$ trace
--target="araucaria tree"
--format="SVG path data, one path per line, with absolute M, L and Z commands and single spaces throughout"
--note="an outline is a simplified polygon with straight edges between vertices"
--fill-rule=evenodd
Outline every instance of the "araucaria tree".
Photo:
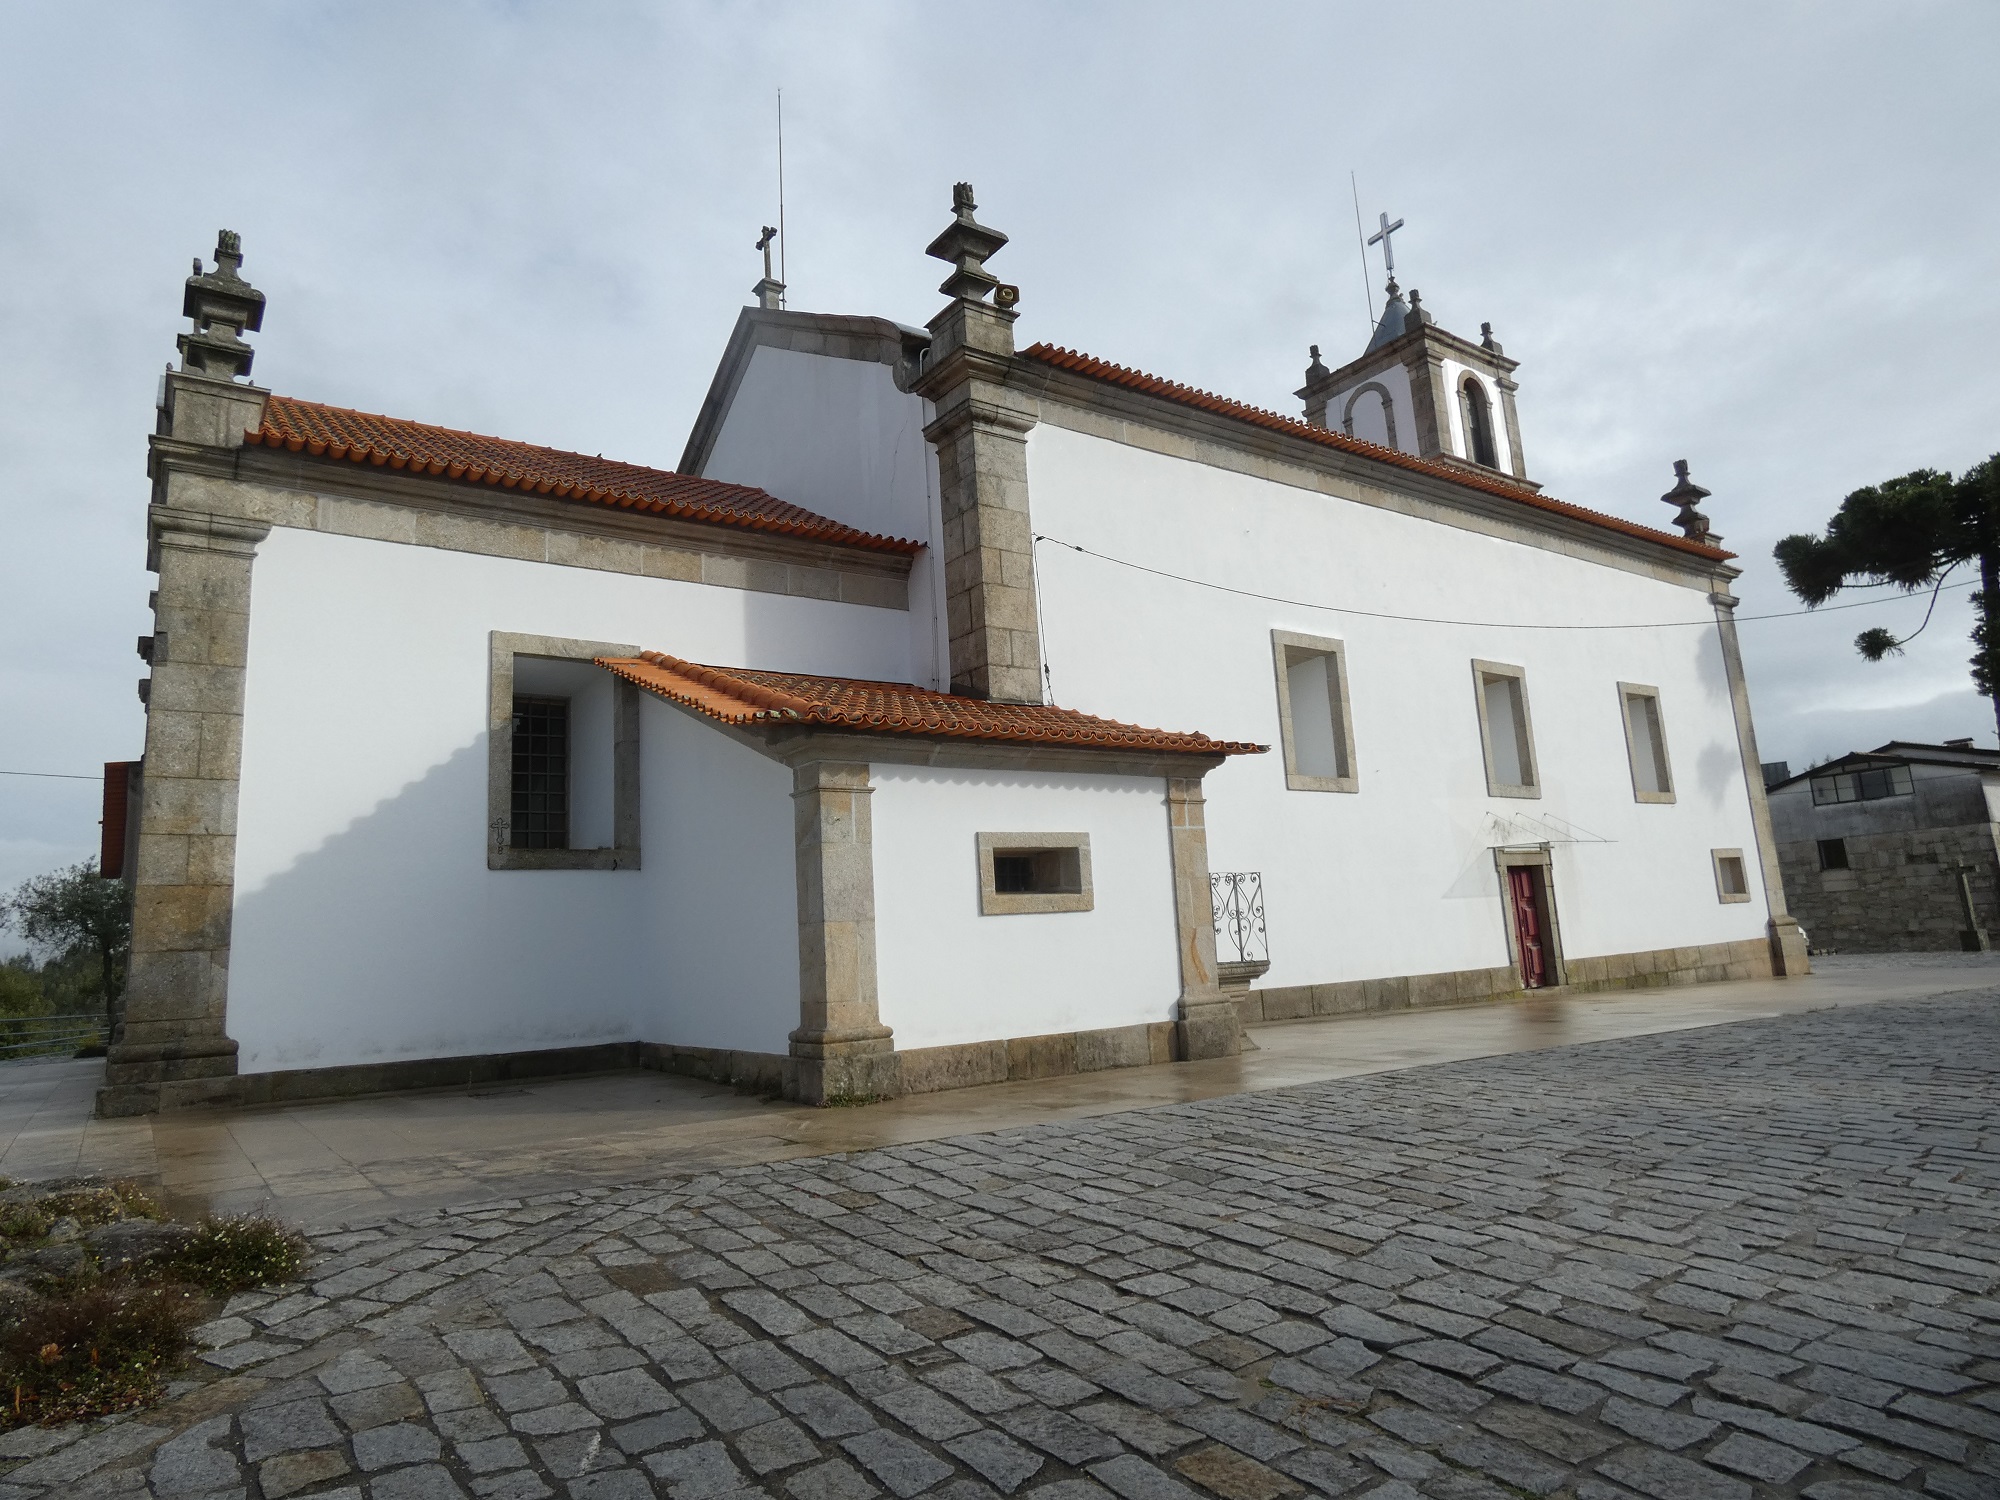
M 99 956 L 108 1035 L 115 1020 L 117 998 L 121 990 L 131 930 L 129 896 L 123 882 L 99 876 L 94 859 L 26 881 L 0 902 L 0 927 L 13 927 L 33 947 L 61 954 L 85 948 Z
M 1976 615 L 1973 633 L 1972 678 L 1977 691 L 1991 700 L 2000 725 L 2000 453 L 1958 476 L 1922 469 L 1848 494 L 1821 535 L 1798 534 L 1782 538 L 1773 551 L 1790 589 L 1809 607 L 1817 607 L 1848 586 L 1893 584 L 1908 593 L 1931 589 L 1933 607 L 1946 575 L 1964 564 L 1978 564 L 1981 584 L 1972 597 Z M 1859 633 L 1854 644 L 1862 655 L 1873 662 L 1900 650 L 1917 632 L 1901 638 L 1877 626 Z

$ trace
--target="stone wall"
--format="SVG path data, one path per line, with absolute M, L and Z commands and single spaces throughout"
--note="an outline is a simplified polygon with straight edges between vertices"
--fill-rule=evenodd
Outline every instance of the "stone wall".
M 1253 990 L 1238 1005 L 1243 1024 L 1250 1025 L 1476 1003 L 1524 996 L 1515 968 L 1510 966 Z M 1748 940 L 1602 956 L 1562 959 L 1565 992 L 1631 989 L 1773 977 L 1770 945 L 1765 939 Z
M 1974 904 L 1981 926 L 1990 930 L 2000 911 L 2000 849 L 1996 849 L 1996 824 L 1984 821 L 1949 827 L 1906 829 L 1844 838 L 1850 868 L 1843 870 L 1821 870 L 1816 839 L 1792 840 L 1779 845 L 1782 873 L 1791 910 L 1805 928 L 1815 951 L 1878 952 L 1959 949 L 1965 923 L 1956 870 L 1961 861 L 1967 866 Z

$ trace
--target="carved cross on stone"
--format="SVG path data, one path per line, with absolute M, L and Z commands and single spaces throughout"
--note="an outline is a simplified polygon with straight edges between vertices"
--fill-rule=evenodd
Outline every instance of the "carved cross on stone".
M 771 251 L 770 247 L 778 231 L 772 226 L 763 226 L 760 237 L 754 247 L 763 253 L 763 273 L 766 280 L 772 279 Z

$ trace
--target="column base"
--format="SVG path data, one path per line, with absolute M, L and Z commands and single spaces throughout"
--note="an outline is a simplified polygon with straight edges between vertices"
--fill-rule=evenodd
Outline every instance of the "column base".
M 1772 918 L 1768 925 L 1773 977 L 1800 977 L 1812 973 L 1805 933 L 1795 918 L 1788 916 Z
M 242 1085 L 237 1075 L 238 1044 L 234 1038 L 208 1036 L 161 1042 L 116 1042 L 109 1051 L 95 1112 L 101 1118 L 124 1117 L 201 1104 L 236 1102 Z
M 1179 1059 L 1187 1061 L 1236 1056 L 1241 1052 L 1241 1021 L 1239 1007 L 1234 1001 L 1218 993 L 1198 1000 L 1181 999 L 1176 1026 Z
M 785 1071 L 786 1097 L 818 1106 L 872 1102 L 901 1094 L 901 1058 L 894 1049 L 892 1030 L 884 1025 L 843 1030 L 793 1031 Z

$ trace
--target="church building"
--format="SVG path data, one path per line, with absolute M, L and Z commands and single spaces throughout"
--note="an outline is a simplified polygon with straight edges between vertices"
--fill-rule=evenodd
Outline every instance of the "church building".
M 789 310 L 769 268 L 732 332 L 677 469 L 651 468 L 276 395 L 249 380 L 265 306 L 230 232 L 187 282 L 180 364 L 165 376 L 151 456 L 145 755 L 120 782 L 135 917 L 130 977 L 99 1112 L 306 1098 L 646 1065 L 823 1103 L 1238 1052 L 1245 1024 L 1519 995 L 1804 972 L 1804 943 L 1786 910 L 1733 622 L 1732 567 L 1681 465 L 1675 530 L 1654 529 L 1542 494 L 1525 459 L 1513 362 L 1494 338 L 1452 335 L 1395 285 L 1368 348 L 1333 370 L 1313 350 L 1296 417 L 1255 408 L 1046 342 L 1016 347 L 1020 294 L 986 267 L 1005 244 L 962 185 L 929 254 L 952 267 L 929 325 Z

